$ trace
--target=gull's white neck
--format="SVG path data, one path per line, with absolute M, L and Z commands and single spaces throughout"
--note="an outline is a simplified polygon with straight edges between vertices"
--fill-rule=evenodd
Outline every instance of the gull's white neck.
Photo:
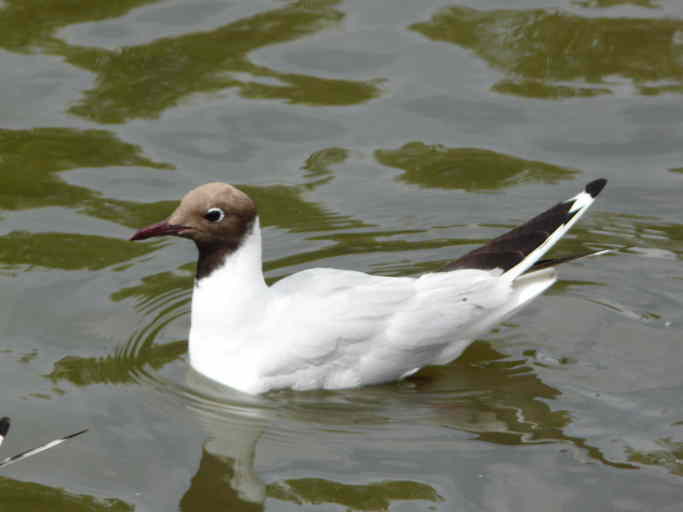
M 261 231 L 258 217 L 256 217 L 251 230 L 245 237 L 237 250 L 226 256 L 225 261 L 206 276 L 197 280 L 193 291 L 190 340 L 190 351 L 201 340 L 202 344 L 215 342 L 223 344 L 228 348 L 232 341 L 237 344 L 237 333 L 242 325 L 248 325 L 264 312 L 267 301 L 269 289 L 264 280 L 262 268 L 262 260 Z

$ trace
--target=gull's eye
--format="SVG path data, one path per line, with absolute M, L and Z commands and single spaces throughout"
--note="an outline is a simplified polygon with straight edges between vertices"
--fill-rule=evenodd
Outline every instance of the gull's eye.
M 213 223 L 222 221 L 225 216 L 224 211 L 219 208 L 210 208 L 204 216 L 204 218 Z

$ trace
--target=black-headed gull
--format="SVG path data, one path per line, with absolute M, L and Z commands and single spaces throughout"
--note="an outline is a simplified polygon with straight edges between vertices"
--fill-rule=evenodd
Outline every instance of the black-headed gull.
M 87 432 L 88 428 L 78 432 L 56 439 L 37 447 L 9 457 L 0 460 L 0 467 L 2 467 L 15 463 L 61 444 L 66 441 L 72 438 Z M 2 417 L 0 420 L 0 445 L 1 445 L 9 430 L 11 421 L 9 417 Z
M 474 339 L 548 289 L 557 279 L 554 265 L 579 257 L 540 259 L 588 209 L 605 185 L 605 178 L 589 182 L 583 191 L 451 263 L 442 271 L 414 277 L 382 277 L 354 271 L 320 268 L 301 271 L 268 286 L 262 273 L 261 232 L 256 205 L 249 196 L 229 184 L 209 183 L 188 192 L 168 220 L 140 230 L 131 237 L 134 241 L 168 234 L 194 240 L 199 252 L 193 294 L 189 343 L 190 363 L 197 371 L 221 383 L 247 393 L 255 394 L 281 388 L 306 389 L 340 389 L 403 379 L 427 365 L 445 364 L 457 358 Z

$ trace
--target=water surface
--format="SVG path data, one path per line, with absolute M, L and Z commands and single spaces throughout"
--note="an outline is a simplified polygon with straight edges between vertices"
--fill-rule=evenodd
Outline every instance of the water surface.
M 432 1 L 414 3 L 313 0 L 290 1 L 136 0 L 109 2 L 5 0 L 0 7 L 0 240 L 0 362 L 3 391 L 0 413 L 14 419 L 3 456 L 87 426 L 90 433 L 54 450 L 4 470 L 0 478 L 0 510 L 129 511 L 279 510 L 428 511 L 679 510 L 683 496 L 682 323 L 683 61 L 683 10 L 676 0 Z M 599 201 L 554 253 L 612 248 L 613 255 L 567 264 L 553 291 L 476 343 L 451 365 L 425 369 L 407 381 L 356 390 L 300 393 L 285 390 L 253 398 L 213 384 L 188 369 L 186 350 L 195 249 L 180 239 L 128 243 L 132 230 L 163 219 L 188 189 L 215 179 L 239 185 L 259 202 L 264 227 L 265 265 L 269 281 L 312 266 L 330 266 L 398 276 L 431 271 L 603 176 L 610 182 Z

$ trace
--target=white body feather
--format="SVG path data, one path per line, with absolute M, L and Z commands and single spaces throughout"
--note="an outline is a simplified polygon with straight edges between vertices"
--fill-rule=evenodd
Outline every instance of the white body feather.
M 280 388 L 307 389 L 338 389 L 385 382 L 407 377 L 426 365 L 447 363 L 458 357 L 474 339 L 542 293 L 557 280 L 555 269 L 551 268 L 525 273 L 563 236 L 593 202 L 591 195 L 585 190 L 567 201 L 573 201 L 570 212 L 577 212 L 570 220 L 553 231 L 544 242 L 508 271 L 465 269 L 426 274 L 416 278 L 374 276 L 359 272 L 321 268 L 298 272 L 268 287 L 263 279 L 261 257 L 261 234 L 258 218 L 241 246 L 227 258 L 223 265 L 196 283 L 193 296 L 190 338 L 190 361 L 195 369 L 213 379 L 241 391 L 254 394 Z
M 242 246 L 226 260 L 225 264 L 208 278 L 198 281 L 193 293 L 190 357 L 192 366 L 212 379 L 247 393 L 259 393 L 278 388 L 309 389 L 351 387 L 400 379 L 429 364 L 444 364 L 458 357 L 473 339 L 552 285 L 556 278 L 553 269 L 536 272 L 516 281 L 505 280 L 501 270 L 487 271 L 471 269 L 421 275 L 417 278 L 373 276 L 359 272 L 321 268 L 303 271 L 283 279 L 270 288 L 265 284 L 262 273 L 260 229 L 257 222 Z

